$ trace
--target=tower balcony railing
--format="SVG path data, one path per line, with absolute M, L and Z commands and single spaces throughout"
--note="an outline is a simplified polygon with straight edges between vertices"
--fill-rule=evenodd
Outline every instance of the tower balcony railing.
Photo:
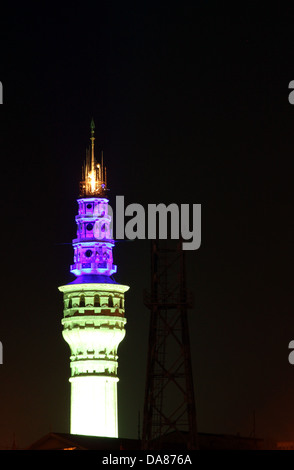
M 70 271 L 74 274 L 78 276 L 83 273 L 88 274 L 98 274 L 111 275 L 117 272 L 117 266 L 113 264 L 110 264 L 105 261 L 103 262 L 88 262 L 76 263 L 70 266 Z
M 99 243 L 108 244 L 112 246 L 112 247 L 115 246 L 115 240 L 112 238 L 99 238 L 99 239 L 93 236 L 88 236 L 90 237 L 84 237 L 72 239 L 72 245 L 75 245 L 83 243 L 92 243 L 90 242 Z

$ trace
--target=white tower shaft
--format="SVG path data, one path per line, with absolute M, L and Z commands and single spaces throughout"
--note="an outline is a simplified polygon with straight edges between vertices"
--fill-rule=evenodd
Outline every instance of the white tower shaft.
M 118 380 L 117 373 L 118 362 L 117 350 L 119 344 L 125 336 L 124 299 L 124 293 L 129 287 L 117 284 L 94 284 L 75 284 L 62 286 L 58 289 L 64 293 L 64 317 L 62 321 L 64 338 L 71 348 L 71 379 L 71 414 L 70 433 L 75 434 L 81 434 L 97 436 L 118 437 L 117 398 L 117 384 Z

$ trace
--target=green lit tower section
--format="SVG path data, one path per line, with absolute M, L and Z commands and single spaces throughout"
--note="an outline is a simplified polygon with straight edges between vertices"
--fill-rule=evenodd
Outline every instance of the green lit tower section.
M 80 188 L 80 196 L 78 200 L 78 213 L 76 217 L 77 237 L 72 243 L 74 251 L 74 262 L 69 271 L 77 277 L 73 282 L 59 287 L 64 299 L 63 337 L 70 347 L 71 390 L 70 433 L 75 434 L 112 437 L 118 437 L 118 405 L 117 401 L 118 363 L 117 349 L 125 334 L 125 324 L 124 293 L 130 288 L 125 285 L 117 284 L 112 276 L 116 271 L 116 267 L 113 263 L 112 250 L 114 246 L 111 229 L 112 213 L 108 205 L 107 192 L 106 169 L 103 164 L 103 154 L 100 163 L 96 162 L 94 154 L 94 122 L 91 121 L 91 148 L 87 151 Z

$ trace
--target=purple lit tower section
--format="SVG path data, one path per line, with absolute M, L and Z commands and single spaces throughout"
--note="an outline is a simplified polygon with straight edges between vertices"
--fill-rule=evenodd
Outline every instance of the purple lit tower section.
M 115 244 L 111 237 L 111 215 L 108 214 L 108 199 L 93 197 L 91 198 L 84 198 L 78 199 L 79 211 L 76 217 L 77 229 L 77 238 L 73 240 L 74 256 L 74 263 L 71 267 L 70 271 L 76 276 L 91 275 L 110 276 L 116 272 L 116 267 L 113 263 L 112 249 Z M 106 282 L 113 282 L 107 279 Z
M 70 268 L 71 273 L 77 277 L 73 282 L 59 287 L 64 299 L 63 337 L 69 345 L 71 353 L 70 359 L 71 375 L 69 380 L 71 384 L 71 406 L 70 433 L 75 434 L 112 437 L 118 437 L 117 396 L 117 377 L 118 359 L 117 352 L 118 346 L 125 336 L 124 294 L 130 287 L 115 283 L 112 277 L 118 268 L 113 264 L 112 250 L 114 246 L 111 227 L 112 211 L 108 205 L 107 192 L 106 169 L 103 164 L 103 154 L 100 163 L 96 162 L 94 154 L 94 123 L 92 119 L 91 126 L 91 148 L 87 152 L 80 187 L 80 196 L 78 200 L 78 214 L 75 219 L 77 226 L 77 237 L 72 242 L 74 253 L 74 261 Z

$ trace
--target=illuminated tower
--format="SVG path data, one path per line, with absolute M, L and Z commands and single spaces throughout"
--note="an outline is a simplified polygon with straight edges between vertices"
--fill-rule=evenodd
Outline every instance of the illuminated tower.
M 118 437 L 117 396 L 117 377 L 118 359 L 117 352 L 118 346 L 125 336 L 124 294 L 130 287 L 118 284 L 111 277 L 116 271 L 116 267 L 113 263 L 112 251 L 114 244 L 112 237 L 111 222 L 112 218 L 107 196 L 106 169 L 103 164 L 103 154 L 100 164 L 96 162 L 94 154 L 94 123 L 92 119 L 91 126 L 91 148 L 87 151 L 80 188 L 80 196 L 78 200 L 78 214 L 75 219 L 77 226 L 77 238 L 72 241 L 74 252 L 74 263 L 69 269 L 77 278 L 69 284 L 59 287 L 64 299 L 63 337 L 70 347 L 71 353 L 70 361 L 71 373 L 71 406 L 70 433 L 75 434 L 114 437 Z

